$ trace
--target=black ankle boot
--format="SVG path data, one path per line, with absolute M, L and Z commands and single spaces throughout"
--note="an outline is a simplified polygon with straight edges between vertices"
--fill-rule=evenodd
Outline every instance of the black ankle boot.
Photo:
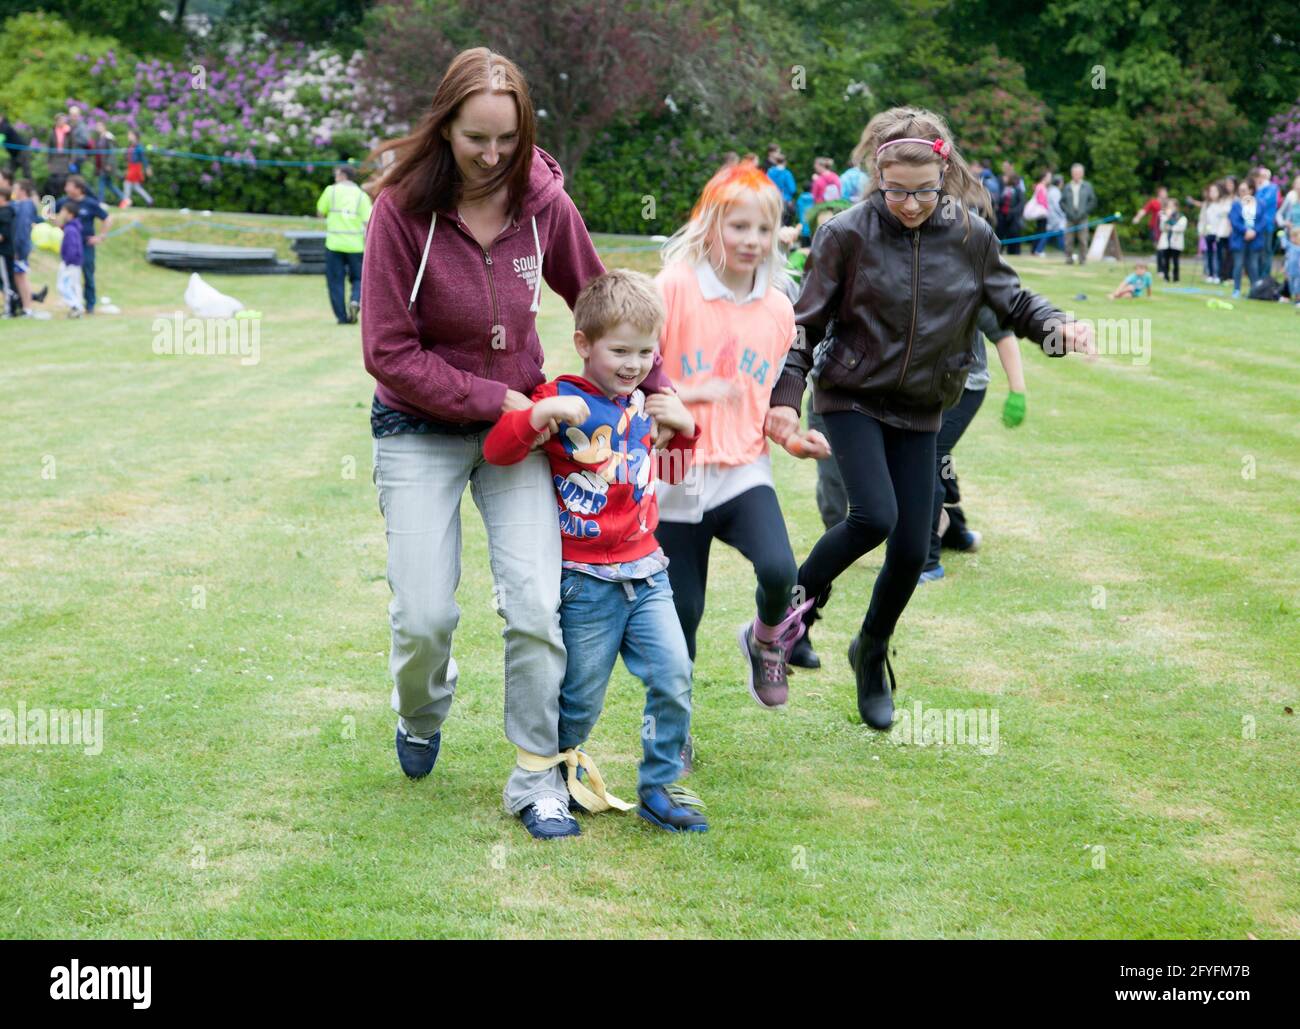
M 788 658 L 788 663 L 795 667 L 807 669 L 817 669 L 821 667 L 821 663 L 819 657 L 812 646 L 809 636 L 806 632 L 793 647 Z
M 859 713 L 865 723 L 875 729 L 887 732 L 892 727 L 894 708 L 891 694 L 896 685 L 892 668 L 888 658 L 888 638 L 864 636 L 860 633 L 850 643 L 848 652 L 849 662 L 854 672 L 856 682 Z

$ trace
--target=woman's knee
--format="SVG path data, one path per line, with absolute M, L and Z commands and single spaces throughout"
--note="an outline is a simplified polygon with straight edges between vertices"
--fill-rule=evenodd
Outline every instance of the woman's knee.
M 404 597 L 395 595 L 390 607 L 390 623 L 394 634 L 414 643 L 427 643 L 436 646 L 449 647 L 452 636 L 458 624 L 460 612 L 454 598 Z

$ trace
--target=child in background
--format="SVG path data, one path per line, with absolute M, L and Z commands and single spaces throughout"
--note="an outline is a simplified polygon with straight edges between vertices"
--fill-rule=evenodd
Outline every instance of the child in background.
M 840 199 L 842 194 L 842 186 L 840 178 L 833 169 L 833 163 L 829 157 L 822 156 L 814 159 L 814 174 L 812 182 L 812 192 L 814 204 L 819 204 L 827 201 Z
M 57 286 L 60 296 L 69 309 L 68 318 L 81 318 L 85 310 L 82 282 L 84 251 L 83 233 L 78 216 L 79 202 L 70 199 L 60 210 L 56 222 L 63 230 Z
M 1131 297 L 1138 298 L 1152 295 L 1152 276 L 1147 272 L 1148 264 L 1140 261 L 1135 264 L 1135 271 L 1127 276 L 1110 296 L 1111 299 L 1115 299 Z
M 33 303 L 43 302 L 49 287 L 43 287 L 39 294 L 32 296 L 29 275 L 33 225 L 44 221 L 36 206 L 34 184 L 25 178 L 16 183 L 13 192 L 13 204 L 15 224 L 15 245 L 14 278 L 24 314 L 30 316 L 48 318 L 48 314 L 43 312 L 38 315 L 33 309 Z
M 1295 303 L 1297 312 L 1300 312 L 1300 225 L 1293 225 L 1288 230 L 1284 243 L 1286 249 L 1285 266 L 1285 272 L 1291 300 Z
M 775 490 L 765 433 L 772 385 L 796 334 L 792 304 L 781 288 L 783 260 L 775 244 L 781 209 L 780 193 L 757 166 L 743 162 L 716 174 L 706 185 L 687 223 L 664 244 L 664 268 L 657 280 L 665 302 L 666 320 L 659 344 L 665 367 L 701 432 L 691 483 L 666 487 L 660 494 L 660 540 L 667 555 L 675 603 L 692 660 L 696 653 L 696 631 L 703 616 L 711 542 L 716 538 L 739 550 L 753 565 L 757 576 L 756 616 L 737 632 L 751 695 L 763 708 L 781 707 L 789 695 L 785 659 L 804 629 L 792 597 L 797 568 Z M 821 433 L 792 433 L 786 449 L 797 457 L 827 457 L 830 449 Z
M 1185 233 L 1187 226 L 1187 217 L 1180 213 L 1178 201 L 1170 197 L 1166 202 L 1160 220 L 1160 234 L 1158 245 L 1165 282 L 1178 282 L 1180 278 L 1179 260 L 1185 244 Z
M 707 831 L 699 799 L 676 784 L 689 728 L 692 668 L 665 571 L 668 560 L 653 535 L 657 523 L 656 480 L 680 481 L 696 442 L 695 423 L 677 396 L 668 392 L 645 397 L 639 387 L 651 370 L 664 311 L 652 280 L 640 273 L 617 269 L 590 281 L 575 301 L 575 345 L 584 362 L 582 376 L 564 375 L 535 389 L 532 407 L 504 414 L 485 438 L 484 458 L 499 465 L 521 462 L 542 439 L 556 488 L 563 557 L 560 616 L 568 663 L 559 698 L 559 755 L 553 759 L 520 753 L 520 763 L 567 762 L 572 809 L 591 811 L 629 807 L 605 793 L 602 778 L 580 748 L 598 721 L 611 672 L 620 652 L 629 671 L 643 681 L 646 692 L 638 789 L 640 817 L 667 831 Z M 652 445 L 660 429 L 674 431 L 666 454 L 657 454 Z M 577 769 L 584 769 L 597 790 L 593 795 L 582 782 Z M 580 834 L 575 821 L 570 835 Z
M 0 184 L 0 317 L 8 318 L 19 315 L 22 309 L 14 283 L 14 248 L 15 225 L 14 212 L 11 206 L 11 188 L 5 184 Z
M 155 203 L 151 196 L 144 187 L 144 179 L 153 173 L 149 167 L 145 150 L 140 141 L 139 133 L 134 130 L 128 130 L 127 170 L 124 187 L 124 193 L 119 207 L 124 209 L 130 207 L 132 203 L 131 197 L 133 191 L 139 193 L 150 207 Z

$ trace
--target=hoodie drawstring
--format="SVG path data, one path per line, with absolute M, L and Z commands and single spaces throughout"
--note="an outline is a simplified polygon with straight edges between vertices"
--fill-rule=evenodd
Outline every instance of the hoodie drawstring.
M 543 255 L 541 251 L 535 215 L 531 218 L 537 263 L 537 273 L 532 302 L 529 310 L 535 313 L 540 310 L 540 297 L 542 277 L 542 263 Z
M 408 305 L 408 313 L 412 310 L 426 267 L 436 222 L 437 215 L 436 211 L 432 214 L 429 232 L 423 252 L 416 279 L 412 289 Z
M 408 303 L 408 312 L 412 310 L 427 265 L 430 248 L 436 225 L 437 215 L 435 211 L 431 218 L 430 228 L 423 251 L 416 279 L 413 285 Z M 530 310 L 535 313 L 540 310 L 540 301 L 543 253 L 540 246 L 540 242 L 535 215 L 531 219 L 537 265 L 537 273 Z

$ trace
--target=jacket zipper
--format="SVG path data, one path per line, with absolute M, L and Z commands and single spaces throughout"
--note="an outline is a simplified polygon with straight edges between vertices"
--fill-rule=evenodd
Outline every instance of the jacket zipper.
M 489 351 L 483 378 L 491 378 L 490 374 L 496 348 L 491 345 L 499 323 L 498 304 L 492 270 L 493 262 L 490 253 L 491 243 L 487 249 L 481 248 L 484 258 L 492 305 L 492 319 L 490 327 Z M 465 234 L 472 239 L 473 237 L 461 219 L 457 215 L 457 223 Z M 512 223 L 512 227 L 517 231 L 518 227 L 517 223 Z M 505 229 L 498 237 L 505 234 Z
M 912 288 L 913 300 L 911 322 L 907 347 L 903 364 L 898 381 L 898 389 L 902 387 L 912 351 L 916 325 L 918 297 L 919 262 L 919 231 L 913 230 L 913 255 Z

